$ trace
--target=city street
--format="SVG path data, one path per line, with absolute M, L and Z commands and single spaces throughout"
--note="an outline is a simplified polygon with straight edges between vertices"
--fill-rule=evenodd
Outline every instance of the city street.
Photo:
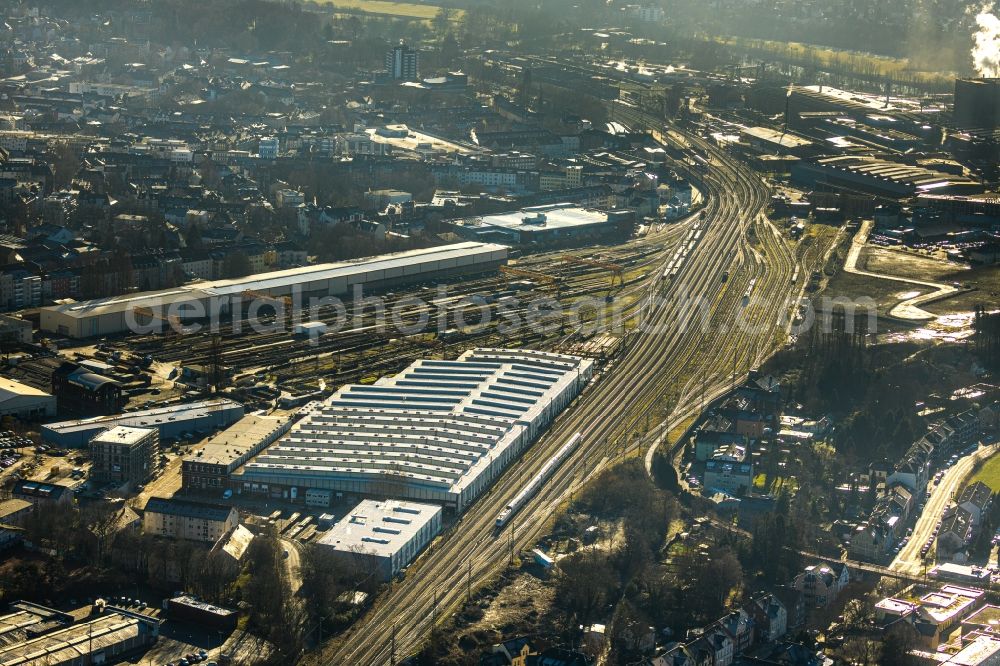
M 975 452 L 962 458 L 946 471 L 940 482 L 934 487 L 914 528 L 910 540 L 893 561 L 889 567 L 895 570 L 912 574 L 923 574 L 923 566 L 920 553 L 921 549 L 931 536 L 944 510 L 955 495 L 964 485 L 978 462 L 988 458 L 998 451 L 998 444 L 993 444 L 979 449 Z M 933 547 L 928 553 L 928 558 L 933 557 Z M 930 558 L 928 564 L 932 562 Z

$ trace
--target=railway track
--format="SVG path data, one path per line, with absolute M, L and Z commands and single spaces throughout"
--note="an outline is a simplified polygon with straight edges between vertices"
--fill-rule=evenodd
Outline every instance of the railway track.
M 279 358 L 298 353 L 324 351 L 308 341 L 294 340 L 286 332 L 262 333 L 235 332 L 225 325 L 220 332 L 222 355 L 227 364 L 237 365 L 248 357 L 257 361 L 271 357 Z M 129 348 L 141 354 L 150 353 L 163 362 L 194 364 L 208 362 L 212 352 L 212 336 L 209 332 L 165 337 L 157 334 L 129 340 Z M 560 251 L 531 256 L 518 261 L 518 265 L 527 268 L 541 267 L 563 281 L 564 287 L 561 298 L 582 297 L 608 288 L 611 279 L 594 271 L 560 264 L 558 258 L 573 251 Z M 629 273 L 636 273 L 618 289 L 620 294 L 627 295 L 642 285 L 640 272 L 655 260 L 657 245 L 670 241 L 673 229 L 630 241 L 623 247 L 606 247 L 601 255 L 621 264 Z M 485 295 L 503 290 L 505 283 L 502 278 L 491 277 L 468 280 L 449 287 L 449 297 Z M 351 333 L 349 329 L 321 342 L 331 348 L 352 345 Z M 391 310 L 404 299 L 429 295 L 411 290 L 386 299 L 387 310 Z M 334 308 L 324 308 L 318 311 L 318 320 L 332 325 L 337 322 Z M 412 319 L 425 311 L 417 306 L 402 310 L 405 319 Z M 352 313 L 352 303 L 346 302 L 345 307 Z M 350 328 L 365 324 L 352 321 Z M 430 295 L 432 301 L 437 295 Z
M 632 437 L 629 430 L 660 397 L 665 376 L 683 371 L 699 348 L 715 339 L 714 347 L 753 350 L 761 336 L 733 326 L 737 312 L 732 303 L 743 296 L 734 289 L 740 282 L 720 286 L 720 274 L 736 263 L 747 229 L 758 220 L 768 195 L 761 180 L 709 145 L 703 149 L 717 161 L 718 173 L 701 179 L 709 201 L 704 212 L 709 224 L 702 240 L 671 285 L 662 285 L 662 266 L 669 252 L 662 252 L 660 270 L 650 272 L 643 288 L 642 323 L 629 337 L 624 355 L 611 370 L 574 402 L 543 437 L 469 509 L 452 530 L 425 554 L 404 582 L 394 586 L 348 633 L 305 660 L 309 663 L 382 665 L 414 651 L 437 618 L 457 607 L 465 597 L 467 587 L 475 587 L 498 575 L 508 563 L 507 539 L 519 550 L 535 542 L 566 493 L 600 471 L 609 460 L 613 440 Z M 582 432 L 581 445 L 510 522 L 510 527 L 497 538 L 491 528 L 497 514 L 520 487 L 521 479 L 528 478 L 575 432 Z M 687 293 L 710 301 L 711 322 L 728 326 L 708 331 L 692 326 Z M 781 309 L 776 305 L 757 311 L 754 321 L 765 324 Z M 782 291 L 778 275 L 763 280 L 759 289 Z M 713 369 L 712 377 L 725 376 L 726 362 Z M 766 274 L 768 267 L 756 265 L 752 270 L 757 277 Z M 623 452 L 637 446 L 626 441 Z M 764 335 L 774 336 L 769 325 Z

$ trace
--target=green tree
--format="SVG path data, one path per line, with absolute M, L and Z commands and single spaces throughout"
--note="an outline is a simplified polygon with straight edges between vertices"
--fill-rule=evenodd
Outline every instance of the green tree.
M 236 251 L 227 254 L 223 260 L 221 269 L 222 277 L 228 279 L 243 277 L 252 273 L 252 265 L 248 256 L 244 251 Z

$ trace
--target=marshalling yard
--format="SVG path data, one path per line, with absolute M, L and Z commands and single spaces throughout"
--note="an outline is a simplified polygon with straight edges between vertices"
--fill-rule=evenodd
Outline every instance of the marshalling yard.
M 610 461 L 628 455 L 644 454 L 658 445 L 660 438 L 697 411 L 702 403 L 730 387 L 735 375 L 742 375 L 782 339 L 788 312 L 801 288 L 791 282 L 797 267 L 792 249 L 761 215 L 770 191 L 758 177 L 696 135 L 673 134 L 660 140 L 703 160 L 681 161 L 679 167 L 707 198 L 702 212 L 661 233 L 632 241 L 641 248 L 656 243 L 645 272 L 632 286 L 637 325 L 623 338 L 620 354 L 604 363 L 598 377 L 525 455 L 483 495 L 416 565 L 418 574 L 394 586 L 347 634 L 324 651 L 316 663 L 388 663 L 415 647 L 440 615 L 456 607 L 471 589 L 497 576 L 508 562 L 508 547 L 529 548 L 546 529 L 546 522 L 570 491 L 579 487 Z M 581 433 L 580 443 L 499 534 L 492 530 L 497 515 L 521 486 L 520 479 L 531 478 L 574 433 Z M 667 269 L 679 244 L 696 225 L 702 233 L 672 280 Z M 706 299 L 709 327 L 693 326 L 686 296 Z M 659 125 L 637 111 L 630 121 L 636 129 L 657 129 Z M 758 297 L 745 299 L 753 291 Z
M 788 339 L 789 328 L 806 288 L 801 277 L 823 266 L 830 247 L 817 244 L 803 248 L 763 214 L 772 190 L 760 176 L 696 133 L 665 130 L 655 117 L 623 105 L 615 115 L 633 130 L 645 130 L 674 157 L 676 171 L 696 187 L 704 204 L 677 222 L 639 225 L 634 236 L 619 243 L 511 255 L 486 271 L 454 279 L 443 297 L 433 277 L 382 291 L 386 311 L 401 313 L 396 322 L 379 327 L 374 306 L 358 310 L 346 301 L 347 321 L 334 306 L 318 309 L 311 329 L 294 335 L 281 298 L 255 294 L 273 306 L 260 321 L 279 325 L 274 333 L 224 323 L 217 332 L 173 332 L 113 337 L 96 347 L 82 341 L 63 347 L 62 355 L 78 359 L 93 358 L 121 368 L 141 360 L 152 380 L 129 385 L 130 409 L 181 401 L 211 390 L 179 381 L 187 367 L 215 377 L 221 393 L 257 410 L 289 409 L 319 399 L 348 384 L 371 384 L 422 359 L 454 359 L 475 348 L 521 348 L 590 357 L 595 363 L 594 376 L 545 433 L 459 516 L 451 516 L 440 536 L 343 636 L 323 647 L 315 663 L 388 663 L 418 647 L 435 620 L 460 605 L 470 590 L 496 577 L 508 563 L 508 552 L 532 548 L 565 498 L 608 464 L 627 456 L 644 456 L 649 467 L 655 450 L 713 399 L 730 388 Z M 510 521 L 494 531 L 495 518 L 528 480 L 577 432 L 579 443 Z M 543 316 L 544 326 L 503 327 L 512 315 L 530 319 L 543 299 L 568 311 L 583 298 L 591 304 L 582 317 Z M 180 460 L 174 459 L 142 494 L 168 494 L 179 489 Z M 278 523 L 287 538 L 310 539 L 318 532 L 296 515 Z M 427 331 L 403 335 L 398 325 L 415 323 L 423 316 L 430 322 Z M 273 506 L 259 507 L 247 502 L 243 509 L 268 515 Z M 489 309 L 491 321 L 482 325 L 473 313 Z M 589 326 L 601 314 L 602 325 Z

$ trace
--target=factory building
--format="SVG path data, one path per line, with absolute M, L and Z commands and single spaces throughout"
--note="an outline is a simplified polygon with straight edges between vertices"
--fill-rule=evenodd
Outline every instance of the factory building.
M 6 378 L 0 377 L 0 416 L 12 416 L 26 420 L 35 420 L 56 415 L 56 398 L 48 393 L 22 383 Z
M 95 372 L 82 364 L 66 361 L 56 368 L 51 377 L 52 391 L 59 401 L 61 408 L 71 410 L 77 413 L 96 414 L 113 414 L 121 411 L 127 402 L 121 382 Z
M 230 631 L 236 628 L 239 617 L 239 612 L 207 603 L 186 595 L 178 596 L 167 601 L 167 613 L 170 618 L 219 630 L 226 630 Z
M 402 285 L 496 271 L 507 259 L 507 248 L 500 245 L 475 242 L 462 243 L 384 255 L 355 261 L 320 264 L 252 275 L 243 278 L 201 282 L 168 290 L 138 293 L 42 308 L 40 312 L 40 329 L 54 334 L 75 338 L 83 338 L 112 335 L 136 330 L 151 332 L 158 329 L 175 316 L 184 323 L 206 322 L 213 316 L 223 317 L 246 305 L 252 297 L 247 292 L 274 297 L 298 297 L 349 296 L 359 286 L 369 293 Z
M 244 409 L 241 404 L 225 398 L 217 398 L 119 414 L 45 424 L 40 429 L 43 441 L 60 448 L 78 448 L 86 446 L 93 437 L 104 430 L 117 426 L 140 428 L 156 428 L 160 441 L 208 433 L 230 425 L 244 416 Z
M 442 510 L 441 506 L 392 500 L 382 501 L 364 500 L 331 528 L 316 542 L 318 546 L 332 550 L 350 566 L 361 572 L 372 572 L 377 574 L 381 580 L 388 580 L 395 576 L 415 558 L 439 533 L 442 525 Z
M 230 474 L 290 430 L 292 423 L 291 414 L 277 415 L 250 414 L 244 417 L 233 425 L 209 439 L 200 450 L 185 457 L 182 462 L 182 480 L 184 492 L 217 491 L 221 492 L 229 486 Z
M 755 151 L 760 152 L 798 156 L 803 157 L 815 154 L 817 150 L 813 142 L 795 134 L 785 131 L 780 131 L 764 127 L 748 127 L 742 129 L 740 133 L 741 141 L 749 146 Z
M 593 360 L 530 350 L 474 349 L 455 360 L 419 360 L 394 377 L 384 378 L 372 385 L 346 385 L 323 403 L 313 403 L 286 436 L 232 476 L 232 487 L 237 494 L 297 500 L 306 496 L 309 488 L 362 495 L 437 502 L 461 512 L 534 441 L 592 378 Z
M 238 512 L 232 507 L 192 502 L 178 499 L 150 497 L 143 510 L 143 533 L 171 538 L 205 542 L 213 544 L 239 524 Z
M 520 245 L 540 245 L 566 243 L 588 239 L 614 238 L 625 240 L 631 235 L 634 227 L 635 217 L 633 211 L 603 211 L 581 207 L 570 203 L 558 203 L 527 208 L 512 212 L 454 220 L 449 223 L 455 233 L 465 238 Z
M 89 445 L 92 462 L 91 477 L 99 483 L 140 484 L 147 480 L 154 470 L 159 452 L 159 431 L 154 428 L 138 428 L 123 426 L 116 426 L 105 431 L 92 438 Z
M 155 642 L 159 635 L 160 619 L 110 606 L 75 623 L 72 615 L 25 602 L 17 602 L 11 605 L 11 612 L 0 617 L 0 664 L 7 666 L 73 666 L 91 664 L 118 663 L 129 656 L 142 652 Z
M 774 95 L 783 98 L 776 103 L 783 107 L 787 105 L 790 116 L 802 112 L 817 112 L 832 111 L 854 118 L 861 119 L 872 114 L 893 115 L 901 110 L 892 104 L 887 104 L 884 97 L 872 95 L 865 96 L 856 92 L 842 90 L 828 86 L 820 85 L 800 86 L 794 85 L 774 90 Z
M 963 176 L 946 173 L 919 166 L 898 163 L 867 156 L 839 156 L 819 159 L 814 162 L 801 161 L 793 166 L 791 172 L 793 182 L 806 187 L 830 191 L 842 191 L 854 193 L 866 193 L 891 199 L 902 199 L 924 194 L 977 194 L 983 192 L 983 185 Z

